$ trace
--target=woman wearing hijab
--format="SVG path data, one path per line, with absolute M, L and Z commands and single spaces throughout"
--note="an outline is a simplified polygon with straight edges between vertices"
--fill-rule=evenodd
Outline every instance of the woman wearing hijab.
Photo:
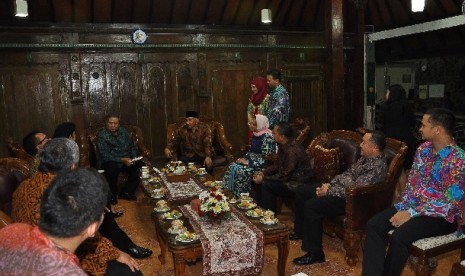
M 250 83 L 252 94 L 249 99 L 249 103 L 247 109 L 247 113 L 248 123 L 251 124 L 254 120 L 256 114 L 264 114 L 268 106 L 269 98 L 268 90 L 268 86 L 265 78 L 261 77 L 256 77 Z M 250 144 L 252 137 L 252 131 L 249 131 L 248 139 Z
M 239 197 L 241 193 L 248 193 L 251 189 L 252 178 L 254 173 L 263 169 L 264 161 L 263 156 L 270 153 L 276 153 L 276 144 L 269 128 L 269 122 L 267 117 L 258 113 L 249 125 L 249 128 L 253 134 L 250 145 L 250 149 L 243 158 L 239 158 L 229 166 L 223 179 L 224 185 L 230 189 L 236 197 Z

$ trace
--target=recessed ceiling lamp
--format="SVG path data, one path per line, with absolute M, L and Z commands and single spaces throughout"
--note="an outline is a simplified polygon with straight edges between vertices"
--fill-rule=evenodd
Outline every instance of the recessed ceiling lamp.
M 425 0 L 412 0 L 411 3 L 411 8 L 412 12 L 423 12 L 425 4 Z
M 272 21 L 272 13 L 271 9 L 262 9 L 261 12 L 261 22 L 264 23 L 271 23 Z
M 18 17 L 27 17 L 28 15 L 28 5 L 26 0 L 16 0 L 15 3 L 15 16 Z

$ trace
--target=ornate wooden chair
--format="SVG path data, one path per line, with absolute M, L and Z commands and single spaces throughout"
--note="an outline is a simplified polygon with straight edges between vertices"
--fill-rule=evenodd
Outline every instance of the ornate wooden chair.
M 104 124 L 99 124 L 92 126 L 88 127 L 80 136 L 81 143 L 80 154 L 80 166 L 86 166 L 97 167 L 98 162 L 97 137 L 98 133 L 105 127 Z M 129 133 L 135 145 L 139 152 L 143 157 L 143 162 L 150 166 L 151 162 L 151 153 L 149 149 L 145 146 L 144 141 L 143 135 L 141 130 L 138 126 L 125 124 L 121 124 Z
M 10 156 L 13 157 L 21 159 L 25 161 L 29 164 L 34 164 L 34 157 L 28 154 L 21 145 L 17 142 L 11 137 L 7 139 L 7 145 L 8 151 Z
M 392 200 L 397 181 L 400 175 L 405 157 L 407 147 L 404 143 L 394 139 L 386 138 L 386 147 L 384 151 L 388 161 L 388 174 L 385 182 L 373 185 L 346 188 L 346 207 L 345 216 L 336 217 L 325 220 L 325 232 L 333 236 L 338 236 L 344 240 L 344 246 L 346 253 L 345 259 L 350 266 L 354 266 L 358 260 L 357 252 L 361 246 L 361 243 L 367 221 L 374 215 L 388 207 L 392 204 Z M 329 133 L 323 133 L 318 136 L 312 141 L 307 150 L 308 155 L 314 162 L 314 170 L 317 178 L 327 180 L 344 171 L 358 159 L 360 155 L 359 145 L 362 140 L 362 135 L 354 131 L 340 130 L 334 130 Z
M 428 276 L 432 274 L 437 265 L 437 261 L 436 257 L 443 254 L 459 249 L 461 252 L 461 260 L 465 260 L 465 235 L 463 234 L 457 237 L 457 233 L 455 232 L 450 234 L 417 240 L 409 248 L 409 252 L 410 256 L 409 261 L 413 267 L 416 275 L 419 276 Z M 451 275 L 465 275 L 465 273 L 457 273 L 461 271 L 465 271 L 465 268 L 462 263 L 458 263 L 454 265 L 454 267 L 456 273 Z M 389 232 L 389 239 L 393 231 L 393 230 Z M 465 228 L 465 225 L 461 226 Z
M 233 160 L 232 150 L 232 146 L 226 138 L 224 128 L 222 124 L 218 122 L 206 119 L 201 118 L 201 121 L 207 124 L 211 129 L 213 137 L 212 138 L 212 144 L 214 155 L 212 159 L 213 163 L 213 176 L 219 175 L 225 171 L 227 165 Z M 167 130 L 167 141 L 173 139 L 175 131 L 181 127 L 185 124 L 185 118 L 175 123 L 168 125 Z M 176 150 L 178 154 L 182 153 L 182 148 L 180 147 Z
M 31 172 L 28 162 L 24 160 L 17 158 L 9 157 L 0 158 L 0 210 L 7 215 L 11 215 L 11 206 L 12 196 L 21 181 L 30 176 Z

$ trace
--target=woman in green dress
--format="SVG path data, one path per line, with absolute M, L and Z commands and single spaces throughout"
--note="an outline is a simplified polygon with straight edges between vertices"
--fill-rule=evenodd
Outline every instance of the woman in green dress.
M 265 161 L 262 156 L 271 153 L 276 153 L 276 143 L 269 129 L 269 123 L 267 117 L 261 114 L 257 114 L 249 127 L 253 134 L 250 145 L 250 149 L 243 158 L 239 158 L 229 166 L 223 179 L 224 185 L 230 189 L 236 197 L 239 197 L 241 193 L 250 193 L 253 174 L 258 171 L 262 171 Z

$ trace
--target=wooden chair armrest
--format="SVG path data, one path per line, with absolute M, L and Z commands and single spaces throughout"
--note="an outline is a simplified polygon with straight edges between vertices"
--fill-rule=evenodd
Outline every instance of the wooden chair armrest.
M 346 226 L 354 230 L 364 230 L 366 222 L 373 216 L 392 205 L 392 198 L 386 197 L 386 194 L 390 194 L 389 190 L 394 188 L 392 183 L 384 182 L 383 183 L 361 186 L 352 186 L 346 188 Z M 366 207 L 370 205 L 370 209 Z
M 0 209 L 0 229 L 12 223 L 12 221 L 10 217 L 2 211 Z

